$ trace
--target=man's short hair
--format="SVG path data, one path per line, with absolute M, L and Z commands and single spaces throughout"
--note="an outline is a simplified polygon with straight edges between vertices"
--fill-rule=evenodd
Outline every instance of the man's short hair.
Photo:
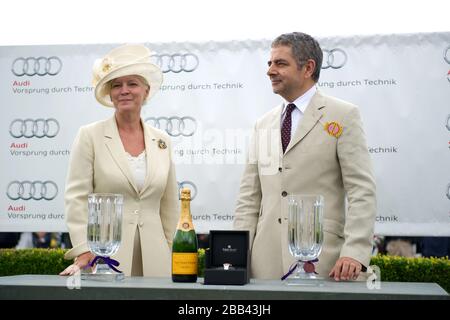
M 307 60 L 311 59 L 315 61 L 316 65 L 315 69 L 312 75 L 312 79 L 316 82 L 319 80 L 323 57 L 323 53 L 319 44 L 314 38 L 307 34 L 299 32 L 293 32 L 280 35 L 273 41 L 271 47 L 284 46 L 288 46 L 292 48 L 292 52 L 295 59 L 299 68 L 300 68 L 305 64 Z

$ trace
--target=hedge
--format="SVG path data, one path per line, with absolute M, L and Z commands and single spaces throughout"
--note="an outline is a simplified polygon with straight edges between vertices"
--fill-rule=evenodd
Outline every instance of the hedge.
M 73 262 L 64 259 L 64 253 L 68 250 L 62 249 L 22 249 L 18 250 L 12 249 L 0 249 L 0 276 L 4 276 L 26 274 L 58 274 Z
M 437 283 L 450 294 L 450 261 L 448 257 L 442 258 L 421 258 L 423 257 L 412 258 L 384 255 L 378 255 L 371 258 L 371 265 L 375 265 L 380 268 L 381 278 L 382 281 L 400 282 L 426 282 Z
M 445 291 L 450 292 L 450 261 L 448 257 L 444 258 L 411 258 L 382 255 L 378 255 L 371 258 L 371 265 L 377 265 L 380 269 L 382 281 L 399 282 L 425 282 L 438 283 Z M 70 265 L 72 261 L 64 260 L 63 255 L 68 250 L 60 249 L 25 249 L 21 250 L 9 249 L 0 249 L 0 276 L 5 276 L 25 274 L 52 274 L 56 275 Z M 205 252 L 204 249 L 199 249 L 199 276 L 203 277 Z

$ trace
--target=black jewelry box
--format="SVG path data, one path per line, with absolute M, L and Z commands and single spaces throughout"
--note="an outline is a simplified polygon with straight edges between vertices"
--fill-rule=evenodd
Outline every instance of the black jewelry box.
M 249 283 L 250 266 L 249 245 L 249 231 L 211 230 L 209 236 L 209 248 L 205 253 L 205 261 L 204 284 L 219 285 L 243 285 Z

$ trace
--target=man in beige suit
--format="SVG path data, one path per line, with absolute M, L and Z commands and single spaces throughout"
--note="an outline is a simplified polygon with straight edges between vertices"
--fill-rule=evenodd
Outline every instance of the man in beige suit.
M 94 75 L 95 95 L 98 102 L 103 105 L 114 109 L 114 115 L 108 119 L 84 126 L 80 129 L 73 145 L 67 179 L 65 195 L 65 206 L 66 220 L 73 248 L 66 253 L 66 259 L 76 259 L 61 275 L 71 275 L 86 267 L 94 258 L 87 245 L 87 225 L 88 221 L 87 196 L 91 193 L 118 193 L 124 196 L 122 235 L 120 248 L 113 258 L 120 263 L 119 269 L 127 275 L 144 276 L 169 277 L 171 273 L 171 245 L 179 214 L 177 186 L 169 136 L 165 133 L 144 123 L 141 118 L 141 110 L 146 101 L 158 91 L 162 82 L 162 73 L 158 66 L 151 63 L 151 51 L 142 45 L 126 45 L 114 49 L 94 64 Z
M 325 95 L 316 89 L 315 85 L 319 78 L 322 62 L 322 51 L 317 41 L 307 34 L 295 32 L 281 35 L 273 41 L 267 74 L 271 80 L 273 91 L 284 99 L 283 103 L 270 111 L 257 121 L 249 150 L 249 158 L 241 181 L 240 192 L 235 213 L 234 228 L 251 231 L 251 264 L 252 278 L 278 279 L 287 273 L 294 260 L 288 249 L 286 197 L 290 194 L 321 194 L 325 197 L 324 229 L 324 242 L 316 270 L 322 276 L 329 276 L 337 280 L 355 280 L 370 262 L 376 207 L 375 181 L 358 108 L 350 103 Z

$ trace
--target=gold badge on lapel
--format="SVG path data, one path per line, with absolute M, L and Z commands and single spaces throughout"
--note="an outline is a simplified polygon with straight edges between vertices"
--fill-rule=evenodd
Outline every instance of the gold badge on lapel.
M 160 149 L 166 149 L 167 147 L 166 143 L 164 141 L 160 139 L 158 142 L 158 145 Z
M 334 121 L 332 122 L 327 122 L 324 127 L 328 134 L 335 137 L 336 138 L 340 138 L 338 137 L 342 134 L 343 128 L 340 124 Z

